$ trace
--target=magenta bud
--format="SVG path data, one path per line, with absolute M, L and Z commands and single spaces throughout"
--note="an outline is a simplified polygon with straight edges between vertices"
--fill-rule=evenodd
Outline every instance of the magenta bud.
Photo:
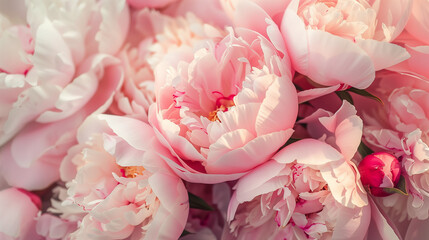
M 381 197 L 390 195 L 393 193 L 388 193 L 382 189 L 387 188 L 395 188 L 398 183 L 400 178 L 401 172 L 400 164 L 397 158 L 392 155 L 388 153 L 383 152 L 379 152 L 368 155 L 361 161 L 358 167 L 361 177 L 361 181 L 363 185 L 369 187 L 371 193 L 375 196 Z

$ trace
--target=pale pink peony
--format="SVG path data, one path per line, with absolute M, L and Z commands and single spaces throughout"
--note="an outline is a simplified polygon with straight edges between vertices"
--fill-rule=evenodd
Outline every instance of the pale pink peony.
M 36 232 L 36 218 L 39 213 L 41 206 L 41 201 L 39 197 L 25 190 L 14 188 L 8 188 L 0 191 L 0 202 L 1 206 L 0 225 L 0 239 L 5 240 L 22 240 L 33 239 L 35 240 L 42 239 Z
M 62 196 L 63 204 L 55 212 L 60 213 L 62 218 L 80 222 L 77 230 L 69 235 L 71 239 L 177 239 L 183 231 L 189 210 L 187 192 L 180 178 L 170 172 L 168 167 L 156 153 L 168 154 L 158 142 L 151 127 L 143 122 L 130 118 L 107 115 L 95 115 L 87 119 L 79 129 L 78 138 L 79 144 L 71 148 L 61 167 L 61 177 L 66 183 L 68 198 Z M 80 210 L 75 210 L 78 205 Z
M 241 28 L 234 31 L 229 28 L 229 33 L 223 38 L 218 35 L 196 45 L 166 54 L 155 70 L 157 103 L 150 108 L 149 120 L 154 127 L 161 142 L 177 155 L 179 161 L 165 159 L 179 176 L 190 182 L 212 183 L 235 179 L 270 158 L 290 137 L 297 113 L 297 98 L 296 91 L 291 81 L 291 72 L 287 55 L 260 34 L 251 30 Z
M 429 104 L 429 83 L 426 79 L 412 75 L 392 72 L 380 72 L 378 75 L 377 83 L 374 87 L 376 95 L 380 96 L 384 100 L 384 105 L 377 105 L 372 108 L 363 108 L 364 113 L 363 118 L 365 122 L 364 135 L 366 141 L 373 150 L 378 151 L 386 151 L 398 158 L 401 164 L 401 170 L 406 181 L 408 196 L 403 196 L 398 194 L 394 194 L 388 197 L 382 199 L 382 203 L 390 209 L 391 214 L 403 220 L 406 218 L 412 218 L 425 219 L 429 217 L 429 184 L 428 180 L 429 154 Z
M 312 139 L 305 139 L 289 145 L 277 153 L 272 160 L 260 166 L 239 180 L 235 188 L 236 190 L 231 200 L 228 212 L 231 234 L 226 239 L 336 239 L 365 239 L 367 235 L 372 237 L 376 235 L 393 239 L 397 238 L 396 234 L 380 213 L 377 208 L 367 196 L 363 189 L 353 163 L 348 162 L 343 155 L 334 148 L 325 143 Z M 368 232 L 370 221 L 375 228 Z
M 317 83 L 326 86 L 332 86 L 342 84 L 358 88 L 366 88 L 373 82 L 375 72 L 401 62 L 410 56 L 405 49 L 389 42 L 401 33 L 408 19 L 412 2 L 408 0 L 391 2 L 383 1 L 358 1 L 352 0 L 306 1 L 292 0 L 285 11 L 281 25 L 281 30 L 291 59 L 292 65 L 297 71 L 307 76 Z
M 86 56 L 97 53 L 114 53 L 120 48 L 128 27 L 128 9 L 124 1 L 116 1 L 114 5 L 108 0 L 97 2 L 89 0 L 73 4 L 66 4 L 65 2 L 51 3 L 42 0 L 27 3 L 27 26 L 14 25 L 8 24 L 6 19 L 0 17 L 0 21 L 6 21 L 0 25 L 12 26 L 0 28 L 1 40 L 1 51 L 4 60 L 0 60 L 0 73 L 2 97 L 1 101 L 2 111 L 0 117 L 0 144 L 4 144 L 8 140 L 28 123 L 34 120 L 39 123 L 44 123 L 56 121 L 66 118 L 81 109 L 95 93 L 99 80 L 96 76 L 78 76 L 91 69 L 89 61 L 82 63 Z M 114 37 L 110 37 L 111 32 L 117 32 Z
M 119 65 L 119 60 L 111 56 L 120 48 L 125 37 L 129 20 L 128 9 L 124 1 L 93 1 L 89 0 L 69 4 L 62 2 L 50 3 L 46 1 L 28 2 L 27 17 L 35 53 L 27 57 L 31 66 L 27 74 L 20 75 L 24 84 L 5 86 L 1 91 L 15 95 L 7 98 L 7 101 L 0 101 L 2 106 L 2 114 L 0 122 L 0 144 L 4 144 L 19 131 L 17 136 L 0 149 L 2 163 L 0 170 L 9 185 L 33 190 L 45 188 L 55 181 L 59 179 L 58 167 L 68 148 L 75 143 L 75 133 L 77 128 L 88 115 L 94 112 L 104 112 L 112 101 L 113 94 L 122 83 L 123 73 Z M 12 74 L 0 73 L 8 79 Z M 16 172 L 26 175 L 25 179 L 19 176 Z M 111 31 L 116 32 L 113 37 Z

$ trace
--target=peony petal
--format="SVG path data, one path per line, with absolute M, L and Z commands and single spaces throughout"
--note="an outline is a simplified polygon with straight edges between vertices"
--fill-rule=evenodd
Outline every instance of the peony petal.
M 0 220 L 0 237 L 3 239 L 2 233 L 14 239 L 42 239 L 38 237 L 35 231 L 35 227 L 36 221 L 33 219 L 38 215 L 39 210 L 31 200 L 29 196 L 25 192 L 25 190 L 20 191 L 19 189 L 14 188 L 11 188 L 0 191 L 0 203 L 2 207 L 1 211 L 2 213 Z
M 395 44 L 384 42 L 382 42 L 370 39 L 357 39 L 356 44 L 365 51 L 366 51 L 373 61 L 375 71 L 377 71 L 390 67 L 403 61 L 409 58 L 410 54 L 406 50 L 406 49 Z
M 258 136 L 286 129 L 292 128 L 295 122 L 298 110 L 298 103 L 296 91 L 292 83 L 289 79 L 280 78 L 276 78 L 273 83 L 269 86 L 264 99 L 261 104 L 255 124 L 256 131 Z M 278 121 L 278 119 L 282 119 L 282 121 Z
M 336 150 L 331 146 L 323 142 L 313 139 L 303 139 L 287 146 L 278 152 L 273 158 L 275 160 L 280 163 L 284 164 L 291 163 L 294 161 L 299 161 L 300 164 L 302 164 L 314 166 L 318 166 L 327 164 L 342 160 L 343 156 Z M 309 148 L 312 151 L 308 151 Z
M 364 51 L 351 41 L 319 30 L 307 30 L 308 46 L 308 68 L 306 72 L 301 72 L 317 83 L 328 86 L 344 83 L 351 86 L 362 89 L 366 88 L 373 82 L 375 75 L 374 65 L 371 58 Z
M 254 138 L 254 139 L 246 143 L 244 146 L 236 148 L 228 149 L 231 143 L 228 139 L 234 136 L 228 134 L 226 138 L 218 141 L 220 150 L 212 149 L 213 144 L 210 149 L 211 150 L 208 157 L 207 163 L 205 167 L 208 173 L 219 173 L 224 174 L 229 173 L 246 172 L 266 161 L 288 140 L 294 130 L 290 129 L 286 131 L 276 132 Z M 237 135 L 233 138 L 239 138 Z M 242 159 L 246 159 L 245 163 Z M 234 135 L 239 133 L 237 131 Z M 223 143 L 220 141 L 226 141 Z

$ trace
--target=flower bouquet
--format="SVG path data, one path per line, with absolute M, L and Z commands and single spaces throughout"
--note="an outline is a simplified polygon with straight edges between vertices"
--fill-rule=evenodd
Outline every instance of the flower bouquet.
M 289 239 L 425 239 L 429 232 L 429 2 L 424 0 L 95 0 L 0 0 L 0 240 L 109 239 L 203 239 Z

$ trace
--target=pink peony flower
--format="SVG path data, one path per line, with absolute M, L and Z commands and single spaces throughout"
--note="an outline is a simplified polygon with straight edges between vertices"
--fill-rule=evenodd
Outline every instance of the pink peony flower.
M 293 67 L 299 72 L 307 76 L 317 83 L 326 86 L 343 84 L 358 88 L 366 88 L 373 82 L 375 72 L 398 63 L 410 57 L 405 49 L 397 45 L 389 43 L 401 33 L 409 16 L 412 1 L 406 0 L 388 4 L 377 1 L 357 1 L 353 0 L 325 1 L 306 1 L 292 0 L 285 11 L 281 25 L 281 29 L 287 49 L 290 54 Z
M 42 239 L 36 232 L 36 219 L 41 207 L 41 202 L 39 197 L 25 190 L 14 188 L 8 188 L 0 191 L 1 216 L 0 217 L 0 239 L 9 240 L 17 240 L 36 239 L 34 240 Z
M 367 196 L 361 185 L 353 163 L 348 162 L 342 154 L 327 144 L 313 139 L 305 139 L 289 145 L 280 151 L 270 160 L 240 179 L 237 184 L 229 206 L 228 215 L 231 233 L 227 239 L 247 239 L 251 238 L 282 239 L 364 239 L 366 235 L 378 234 L 383 237 L 392 238 L 397 238 L 396 234 L 372 202 Z M 377 228 L 368 232 L 371 220 Z
M 56 211 L 60 213 L 62 218 L 72 220 L 79 221 L 79 228 L 69 236 L 73 239 L 122 239 L 126 238 L 135 239 L 177 239 L 184 229 L 189 209 L 187 192 L 180 178 L 170 172 L 168 167 L 156 153 L 168 154 L 165 149 L 158 143 L 150 126 L 137 120 L 130 118 L 106 115 L 96 115 L 87 119 L 80 128 L 78 136 L 79 144 L 70 149 L 69 153 L 62 163 L 61 176 L 66 183 L 68 197 L 64 199 L 62 205 Z M 80 206 L 80 212 L 69 205 Z
M 104 112 L 111 103 L 114 91 L 122 84 L 123 76 L 118 60 L 111 56 L 120 48 L 128 28 L 128 9 L 124 1 L 117 1 L 113 4 L 109 1 L 101 1 L 97 2 L 88 0 L 74 4 L 41 2 L 39 5 L 34 2 L 29 3 L 27 17 L 32 46 L 34 45 L 34 53 L 25 55 L 30 65 L 28 72 L 20 75 L 22 84 L 12 80 L 14 84 L 5 86 L 0 91 L 8 92 L 5 96 L 11 94 L 5 101 L 1 100 L 2 112 L 0 118 L 0 144 L 4 144 L 17 133 L 15 138 L 7 143 L 0 151 L 2 164 L 0 170 L 9 185 L 32 190 L 43 189 L 59 179 L 58 167 L 68 148 L 75 143 L 75 133 L 77 128 L 88 115 L 94 112 Z M 14 74 L 0 73 L 7 80 Z M 26 175 L 25 179 L 19 176 L 16 172 Z M 111 31 L 117 32 L 110 38 Z M 2 44 L 0 48 L 7 46 Z
M 395 157 L 390 154 L 383 152 L 371 154 L 363 158 L 363 159 L 359 164 L 358 169 L 361 175 L 361 181 L 364 186 L 369 186 L 371 193 L 375 196 L 387 196 L 392 194 L 384 191 L 383 192 L 383 188 L 392 188 L 396 187 L 399 181 L 400 177 L 401 168 L 399 161 Z
M 426 219 L 429 215 L 429 185 L 427 181 L 429 161 L 429 133 L 428 129 L 429 123 L 428 119 L 429 113 L 428 103 L 429 95 L 429 82 L 423 78 L 408 74 L 403 74 L 392 72 L 380 72 L 378 75 L 377 83 L 374 87 L 376 94 L 382 98 L 384 105 L 377 105 L 372 108 L 366 107 L 361 107 L 364 113 L 363 118 L 365 122 L 364 135 L 365 139 L 373 150 L 378 151 L 388 151 L 394 155 L 400 162 L 402 175 L 405 177 L 408 196 L 403 196 L 398 194 L 394 194 L 380 200 L 385 206 L 389 207 L 392 215 L 402 220 L 406 218 L 411 218 Z
M 284 144 L 291 135 L 297 112 L 297 100 L 296 91 L 291 81 L 291 70 L 288 66 L 288 58 L 269 41 L 261 35 L 253 31 L 238 28 L 236 32 L 229 30 L 229 34 L 224 38 L 217 37 L 201 42 L 197 45 L 167 54 L 155 69 L 157 103 L 150 108 L 149 120 L 154 127 L 161 142 L 177 155 L 179 161 L 166 159 L 175 172 L 181 177 L 190 182 L 212 183 L 235 179 L 267 160 Z

